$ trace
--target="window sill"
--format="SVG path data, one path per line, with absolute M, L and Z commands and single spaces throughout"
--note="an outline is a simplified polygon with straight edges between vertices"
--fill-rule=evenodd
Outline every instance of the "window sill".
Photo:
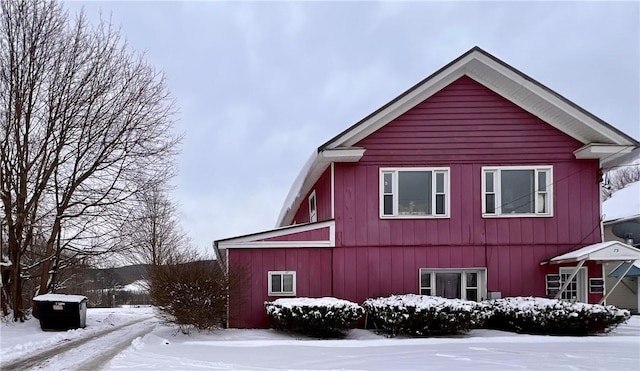
M 380 219 L 389 219 L 393 220 L 394 219 L 448 219 L 451 217 L 448 215 L 440 215 L 436 216 L 430 215 L 409 215 L 387 216 L 382 216 L 381 214 Z
M 277 297 L 291 297 L 296 296 L 296 293 L 294 292 L 283 292 L 285 293 L 280 292 L 276 293 L 272 292 L 270 292 L 269 291 L 268 296 Z
M 482 214 L 483 219 L 484 218 L 549 218 L 553 217 L 553 214 L 498 214 L 500 215 L 492 214 Z

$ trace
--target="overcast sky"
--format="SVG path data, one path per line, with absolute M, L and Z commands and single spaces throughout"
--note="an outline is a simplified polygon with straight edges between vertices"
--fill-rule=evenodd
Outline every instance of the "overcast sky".
M 170 90 L 180 109 L 175 130 L 185 135 L 173 197 L 179 204 L 182 226 L 199 248 L 210 254 L 212 240 L 273 228 L 290 186 L 308 157 L 317 147 L 476 45 L 525 73 L 636 139 L 640 138 L 640 3 L 636 2 L 370 2 L 71 2 L 66 5 L 73 12 L 84 6 L 91 19 L 110 15 L 133 50 L 144 52 L 149 63 L 166 73 Z

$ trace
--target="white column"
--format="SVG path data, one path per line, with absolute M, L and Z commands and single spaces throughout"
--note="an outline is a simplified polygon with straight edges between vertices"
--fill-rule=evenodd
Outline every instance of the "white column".
M 637 298 L 637 313 L 640 314 L 640 276 L 639 276 L 635 278 L 637 278 L 637 288 L 636 292 Z

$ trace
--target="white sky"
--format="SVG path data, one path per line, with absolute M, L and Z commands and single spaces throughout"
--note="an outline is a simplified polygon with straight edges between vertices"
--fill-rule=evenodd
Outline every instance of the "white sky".
M 355 123 L 469 49 L 477 45 L 637 139 L 640 135 L 640 2 L 632 2 L 312 2 L 71 2 L 66 5 L 74 12 L 84 5 L 92 20 L 97 18 L 100 10 L 118 26 L 132 49 L 144 52 L 149 62 L 166 73 L 170 89 L 180 109 L 176 130 L 185 134 L 174 198 L 180 205 L 182 225 L 198 247 L 210 253 L 212 240 L 273 228 L 289 187 L 310 154 L 323 142 Z

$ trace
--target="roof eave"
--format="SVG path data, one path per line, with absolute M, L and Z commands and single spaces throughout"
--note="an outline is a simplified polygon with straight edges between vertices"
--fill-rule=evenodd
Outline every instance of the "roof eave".
M 305 195 L 306 195 L 332 162 L 357 162 L 364 156 L 365 148 L 350 147 L 350 148 L 325 149 L 312 155 L 292 186 L 283 205 L 275 227 L 281 227 L 291 224 L 295 215 L 294 214 L 301 204 Z

